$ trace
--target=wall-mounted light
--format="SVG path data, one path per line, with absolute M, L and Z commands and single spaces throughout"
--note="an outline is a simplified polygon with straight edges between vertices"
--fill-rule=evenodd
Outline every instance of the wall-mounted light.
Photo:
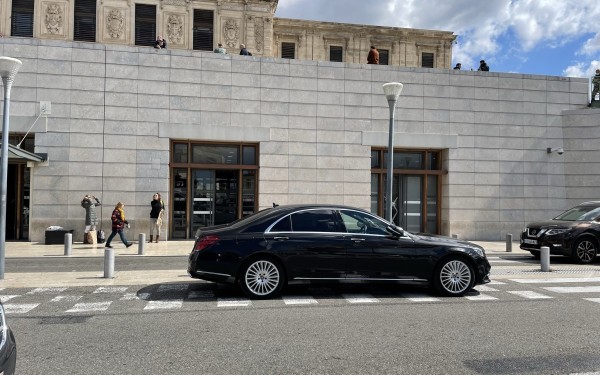
M 564 153 L 564 149 L 562 147 L 552 148 L 548 147 L 547 149 L 547 153 L 550 154 L 554 152 L 555 152 L 559 155 L 562 155 Z

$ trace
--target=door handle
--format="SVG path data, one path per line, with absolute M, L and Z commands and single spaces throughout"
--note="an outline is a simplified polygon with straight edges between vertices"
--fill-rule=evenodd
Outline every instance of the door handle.
M 362 242 L 366 240 L 363 238 L 350 238 L 351 241 L 358 242 Z
M 274 237 L 274 240 L 281 241 L 287 240 L 290 238 L 288 237 Z

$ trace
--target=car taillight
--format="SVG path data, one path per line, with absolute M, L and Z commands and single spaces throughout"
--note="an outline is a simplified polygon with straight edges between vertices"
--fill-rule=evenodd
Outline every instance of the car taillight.
M 201 251 L 209 247 L 219 241 L 219 237 L 214 235 L 208 235 L 210 236 L 205 236 L 199 239 L 195 244 L 193 251 Z

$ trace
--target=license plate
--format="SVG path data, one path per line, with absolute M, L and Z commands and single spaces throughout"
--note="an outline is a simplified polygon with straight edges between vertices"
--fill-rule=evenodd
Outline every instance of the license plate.
M 527 239 L 523 239 L 523 242 L 527 244 L 537 245 L 537 240 Z

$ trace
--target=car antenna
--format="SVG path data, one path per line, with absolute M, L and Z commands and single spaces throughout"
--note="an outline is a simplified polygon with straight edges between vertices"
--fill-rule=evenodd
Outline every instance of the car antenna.
M 280 204 L 276 204 L 274 201 L 273 204 L 273 208 L 280 206 L 278 205 Z

